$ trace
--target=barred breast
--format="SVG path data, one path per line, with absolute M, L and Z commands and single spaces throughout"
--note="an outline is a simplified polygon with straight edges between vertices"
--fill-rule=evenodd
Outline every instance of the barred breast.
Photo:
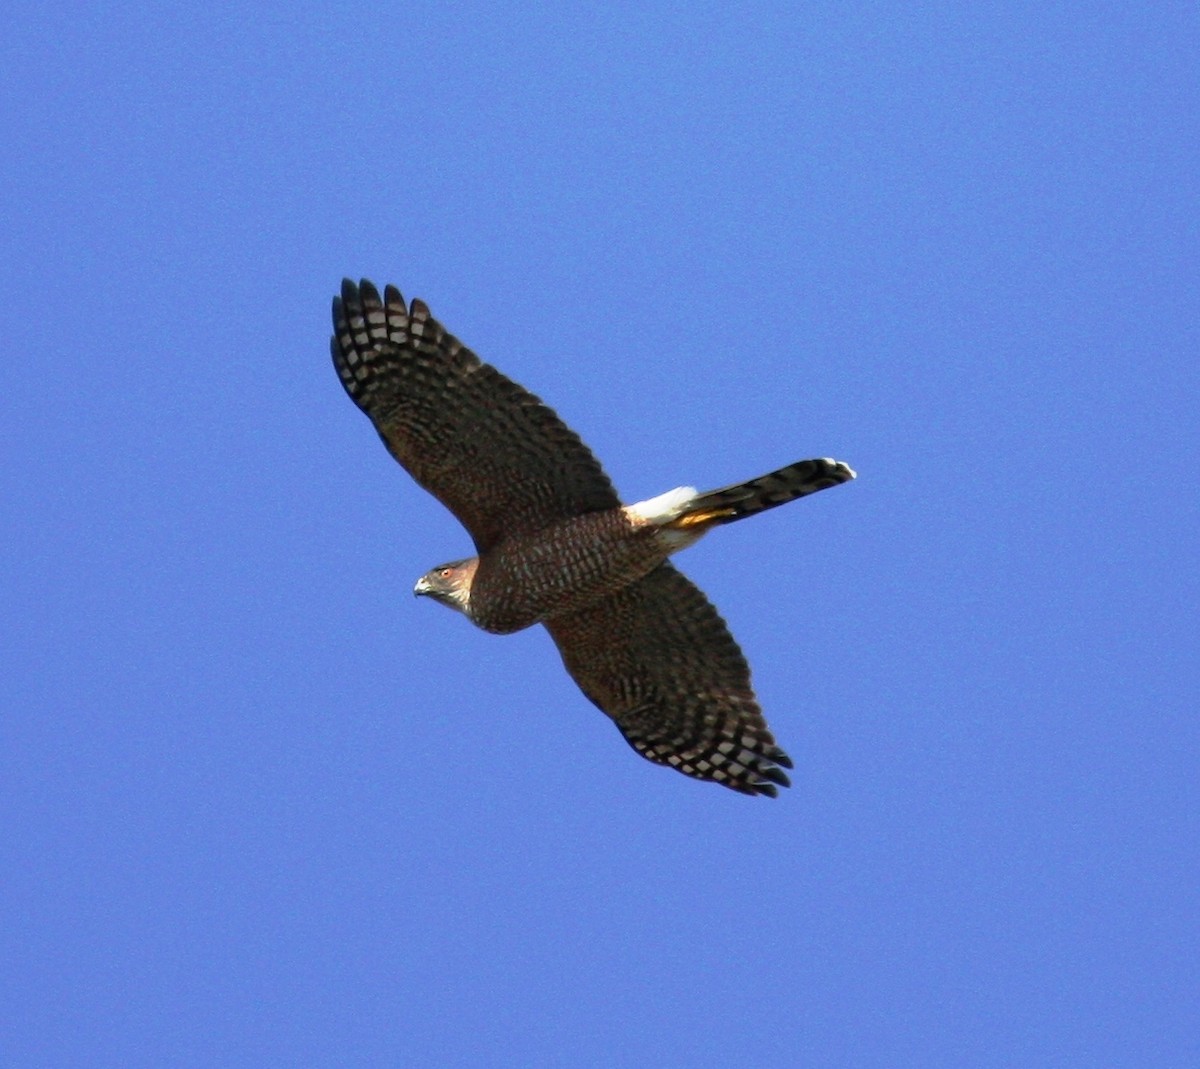
M 470 616 L 478 626 L 495 633 L 510 633 L 561 614 L 575 612 L 621 589 L 652 571 L 670 552 L 654 527 L 633 523 L 622 509 L 591 513 L 554 524 L 537 533 L 506 539 L 482 556 L 471 587 Z

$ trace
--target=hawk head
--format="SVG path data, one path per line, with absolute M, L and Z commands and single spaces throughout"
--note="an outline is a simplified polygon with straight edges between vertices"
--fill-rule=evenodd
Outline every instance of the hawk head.
M 414 588 L 414 596 L 428 596 L 447 606 L 469 615 L 468 610 L 472 583 L 478 563 L 478 557 L 446 563 L 433 568 L 419 579 Z

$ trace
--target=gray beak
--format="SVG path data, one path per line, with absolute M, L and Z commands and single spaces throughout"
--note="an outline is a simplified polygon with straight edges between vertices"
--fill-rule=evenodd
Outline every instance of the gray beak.
M 414 596 L 421 596 L 431 594 L 431 587 L 426 576 L 422 576 L 415 585 L 413 591 Z

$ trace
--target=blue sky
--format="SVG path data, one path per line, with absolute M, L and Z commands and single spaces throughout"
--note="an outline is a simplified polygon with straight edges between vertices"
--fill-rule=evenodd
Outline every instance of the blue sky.
M 6 359 L 0 363 L 2 521 L 0 1063 L 4 1066 L 1180 1066 L 1200 1064 L 1197 730 L 1197 17 L 1188 5 L 974 4 L 479 5 L 65 5 L 10 15 L 0 53 Z M 748 477 L 806 456 L 834 455 L 858 469 L 858 482 L 718 532 L 677 561 L 717 603 L 747 653 L 769 722 L 796 762 L 795 785 L 776 801 L 743 798 L 642 762 L 571 684 L 541 629 L 499 640 L 409 593 L 418 574 L 471 548 L 464 531 L 392 462 L 340 388 L 328 359 L 329 302 L 343 275 L 397 283 L 479 353 L 552 404 L 595 450 L 627 500 Z

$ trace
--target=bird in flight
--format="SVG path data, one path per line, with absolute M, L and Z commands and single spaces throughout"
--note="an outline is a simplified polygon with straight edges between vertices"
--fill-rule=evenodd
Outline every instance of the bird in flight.
M 414 591 L 455 609 L 486 631 L 505 635 L 540 623 L 547 628 L 572 679 L 642 757 L 749 795 L 775 796 L 793 762 L 775 742 L 754 695 L 747 661 L 720 616 L 702 592 L 667 560 L 713 529 L 855 478 L 848 465 L 829 459 L 805 460 L 741 483 L 703 492 L 684 486 L 644 501 L 624 506 L 594 455 L 547 405 L 473 354 L 437 322 L 420 299 L 407 304 L 397 288 L 345 281 L 333 304 L 332 358 L 346 392 L 371 421 L 392 456 L 459 519 L 473 539 L 477 555 L 439 565 L 418 579 Z

